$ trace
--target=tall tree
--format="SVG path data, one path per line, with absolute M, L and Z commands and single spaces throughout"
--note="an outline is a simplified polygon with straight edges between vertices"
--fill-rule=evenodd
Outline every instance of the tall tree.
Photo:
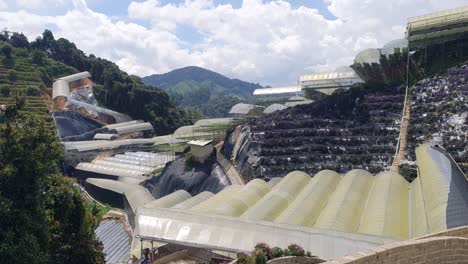
M 16 95 L 11 103 L 0 110 L 0 120 L 5 121 L 0 126 L 0 264 L 19 263 L 104 263 L 101 243 L 96 238 L 93 232 L 99 220 L 84 210 L 84 202 L 73 185 L 73 180 L 57 175 L 58 169 L 57 165 L 61 155 L 61 147 L 51 129 L 46 126 L 44 122 L 31 115 L 22 115 L 21 110 L 25 104 L 25 98 Z

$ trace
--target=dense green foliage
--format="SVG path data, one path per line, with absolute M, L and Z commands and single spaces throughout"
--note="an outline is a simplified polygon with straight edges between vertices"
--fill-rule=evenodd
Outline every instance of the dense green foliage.
M 209 117 L 223 117 L 227 115 L 231 107 L 243 100 L 247 100 L 252 99 L 252 94 L 254 90 L 262 87 L 258 84 L 250 83 L 235 79 L 228 78 L 218 73 L 198 67 L 193 66 L 189 66 L 163 74 L 156 74 L 142 78 L 146 84 L 160 87 L 168 92 L 171 97 L 175 99 L 178 105 L 194 108 Z
M 103 263 L 102 247 L 93 234 L 98 220 L 84 210 L 84 203 L 79 193 L 73 185 L 74 181 L 56 174 L 62 149 L 53 131 L 42 121 L 33 114 L 24 115 L 21 111 L 25 104 L 25 97 L 14 96 L 12 103 L 6 105 L 4 109 L 0 111 L 0 117 L 4 122 L 0 128 L 0 263 L 12 263 Z
M 110 61 L 90 55 L 88 56 L 73 43 L 63 38 L 55 39 L 51 31 L 45 30 L 43 34 L 30 43 L 24 35 L 5 31 L 0 36 L 0 58 L 3 58 L 0 67 L 0 86 L 4 84 L 16 89 L 23 89 L 33 86 L 37 88 L 51 87 L 54 78 L 82 71 L 90 71 L 92 79 L 97 85 L 95 91 L 96 96 L 99 102 L 106 107 L 129 115 L 135 119 L 143 119 L 152 123 L 157 134 L 170 134 L 177 128 L 191 123 L 200 116 L 196 111 L 179 109 L 167 94 L 167 93 L 155 87 L 143 84 L 142 80 L 136 76 L 131 76 L 120 70 L 116 64 Z M 9 47 L 12 47 L 11 59 L 7 57 Z
M 241 253 L 238 254 L 238 262 L 236 263 L 243 264 L 252 264 L 267 263 L 267 261 L 272 259 L 279 258 L 285 256 L 309 257 L 313 257 L 309 251 L 305 252 L 303 248 L 296 244 L 291 244 L 286 248 L 284 250 L 278 247 L 271 248 L 267 243 L 263 243 L 256 244 L 252 253 L 251 254 Z

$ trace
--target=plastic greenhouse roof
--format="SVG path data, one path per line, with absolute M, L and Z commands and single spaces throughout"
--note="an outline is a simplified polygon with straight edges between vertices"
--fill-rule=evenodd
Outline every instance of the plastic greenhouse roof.
M 444 150 L 430 145 L 423 145 L 416 150 L 420 175 L 410 185 L 403 177 L 393 172 L 384 172 L 375 176 L 364 170 L 353 170 L 342 176 L 332 171 L 321 171 L 313 177 L 298 171 L 290 173 L 273 186 L 259 179 L 254 180 L 243 186 L 229 186 L 217 194 L 204 199 L 196 199 L 196 205 L 184 206 L 178 209 L 178 205 L 195 198 L 177 199 L 166 208 L 138 208 L 136 218 L 137 236 L 145 239 L 227 251 L 250 251 L 258 241 L 267 241 L 272 246 L 286 247 L 291 242 L 297 243 L 322 258 L 332 258 L 394 241 L 415 237 L 456 227 L 468 225 L 468 182 L 451 158 Z
M 420 29 L 433 27 L 438 24 L 445 24 L 463 20 L 468 20 L 468 6 L 449 10 L 447 10 L 433 13 L 425 15 L 412 17 L 408 18 L 408 23 L 409 29 L 415 29 L 420 30 Z
M 277 87 L 267 88 L 263 88 L 254 90 L 253 95 L 268 95 L 275 94 L 292 93 L 296 93 L 301 91 L 300 87 L 296 86 Z
M 239 103 L 235 105 L 234 105 L 229 112 L 229 114 L 239 114 L 244 115 L 248 114 L 251 110 L 255 108 L 255 106 L 251 104 Z
M 381 53 L 379 49 L 374 49 L 370 48 L 372 49 L 367 49 L 360 52 L 356 55 L 355 60 L 356 63 L 370 63 L 368 64 L 376 63 L 380 63 L 380 59 Z
M 267 114 L 282 110 L 287 108 L 288 107 L 282 104 L 272 104 L 270 105 L 264 109 L 263 113 L 266 114 Z

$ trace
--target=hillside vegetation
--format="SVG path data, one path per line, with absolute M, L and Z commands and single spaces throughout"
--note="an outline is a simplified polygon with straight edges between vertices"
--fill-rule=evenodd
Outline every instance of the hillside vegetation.
M 45 87 L 51 87 L 53 79 L 62 76 L 81 71 L 89 71 L 92 76 L 92 80 L 96 83 L 95 92 L 98 102 L 108 108 L 117 111 L 130 115 L 133 119 L 143 119 L 152 123 L 157 134 L 170 134 L 178 127 L 189 124 L 198 117 L 195 113 L 177 107 L 167 93 L 158 88 L 143 84 L 142 80 L 136 76 L 131 76 L 120 70 L 116 64 L 110 61 L 90 55 L 88 56 L 73 43 L 63 38 L 55 40 L 51 31 L 45 30 L 41 36 L 31 42 L 22 34 L 4 31 L 0 36 L 1 55 L 0 72 L 1 97 L 5 98 L 9 96 L 13 90 L 24 90 L 29 95 L 39 98 L 41 91 L 44 92 Z M 47 115 L 47 109 L 30 109 L 36 107 L 46 106 L 36 99 L 31 97 L 32 100 L 27 103 L 26 111 L 31 110 Z
M 205 115 L 209 117 L 222 117 L 227 115 L 231 107 L 243 100 L 251 99 L 253 91 L 258 88 L 263 88 L 258 84 L 250 83 L 235 79 L 228 78 L 218 73 L 202 68 L 193 66 L 181 68 L 164 74 L 156 74 L 142 78 L 145 84 L 157 86 L 167 91 L 172 98 L 174 98 L 178 105 L 193 108 L 200 111 Z

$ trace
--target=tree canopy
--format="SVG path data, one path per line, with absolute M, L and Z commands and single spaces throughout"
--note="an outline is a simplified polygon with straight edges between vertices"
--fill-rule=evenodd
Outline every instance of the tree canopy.
M 10 103 L 0 110 L 0 118 L 4 123 L 0 125 L 0 263 L 103 263 L 104 259 L 100 245 L 93 232 L 98 221 L 84 211 L 84 203 L 80 195 L 73 187 L 73 180 L 64 178 L 60 175 L 55 175 L 58 171 L 58 163 L 62 154 L 62 149 L 53 131 L 34 115 L 22 115 L 21 110 L 25 104 L 25 97 L 16 95 Z

